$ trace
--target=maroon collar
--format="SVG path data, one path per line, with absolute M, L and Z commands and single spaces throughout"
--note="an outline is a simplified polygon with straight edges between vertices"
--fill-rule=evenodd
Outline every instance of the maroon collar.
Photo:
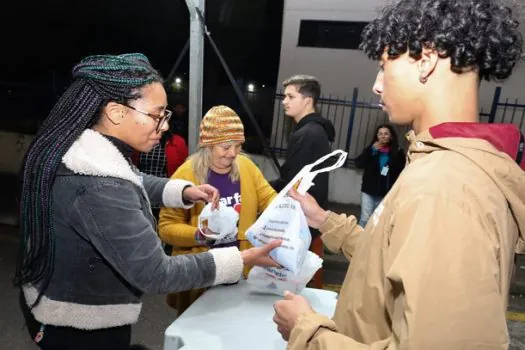
M 465 123 L 461 122 L 455 123 L 448 122 L 437 125 L 429 129 L 431 136 L 435 139 L 452 137 L 484 139 L 493 145 L 498 151 L 506 153 L 517 162 L 524 171 L 525 169 L 524 146 L 525 146 L 524 137 L 516 125 L 508 124 Z

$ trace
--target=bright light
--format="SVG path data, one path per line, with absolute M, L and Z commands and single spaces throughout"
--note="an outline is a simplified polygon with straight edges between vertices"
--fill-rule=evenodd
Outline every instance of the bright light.
M 247 87 L 248 91 L 249 92 L 254 92 L 255 90 L 255 85 L 251 83 L 250 84 L 249 83 Z
M 262 85 L 263 88 L 265 88 L 265 85 Z
M 177 84 L 181 84 L 182 82 L 181 78 L 176 77 L 178 78 L 175 79 L 175 83 Z

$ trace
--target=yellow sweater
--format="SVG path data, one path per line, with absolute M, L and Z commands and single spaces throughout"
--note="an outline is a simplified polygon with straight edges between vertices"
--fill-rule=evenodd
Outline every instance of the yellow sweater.
M 238 155 L 236 160 L 239 167 L 241 199 L 242 203 L 238 227 L 238 238 L 241 250 L 249 248 L 250 244 L 246 239 L 245 232 L 256 220 L 258 216 L 270 203 L 277 194 L 269 184 L 257 166 L 247 157 L 243 155 Z M 209 250 L 206 246 L 198 245 L 194 238 L 198 223 L 198 216 L 204 207 L 204 203 L 196 203 L 194 207 L 190 209 L 162 208 L 160 212 L 159 225 L 159 233 L 162 241 L 173 246 L 173 250 L 172 255 L 176 255 L 201 252 Z M 188 160 L 177 169 L 171 178 L 183 179 L 199 185 L 193 173 L 192 161 Z

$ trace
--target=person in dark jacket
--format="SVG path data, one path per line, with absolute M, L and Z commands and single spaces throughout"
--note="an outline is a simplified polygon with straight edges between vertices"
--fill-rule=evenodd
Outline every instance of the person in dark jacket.
M 38 132 L 26 155 L 24 163 L 21 203 L 21 247 L 14 284 L 21 288 L 21 307 L 31 336 L 42 350 L 130 350 L 131 325 L 137 321 L 141 308 L 141 296 L 145 293 L 167 293 L 239 281 L 244 265 L 276 265 L 267 255 L 276 244 L 240 251 L 235 247 L 210 250 L 206 253 L 171 257 L 165 255 L 154 227 L 155 223 L 150 204 L 189 208 L 197 201 L 218 202 L 219 192 L 210 185 L 194 186 L 191 182 L 157 177 L 140 173 L 130 160 L 133 150 L 148 152 L 159 142 L 168 125 L 171 114 L 166 108 L 167 100 L 160 75 L 142 54 L 91 56 L 84 59 L 73 69 L 73 82 L 61 97 Z
M 405 165 L 405 156 L 403 150 L 399 146 L 397 134 L 391 125 L 385 124 L 377 127 L 374 140 L 371 145 L 365 148 L 356 160 L 356 166 L 360 169 L 364 169 L 362 181 L 361 198 L 361 214 L 359 224 L 361 227 L 365 227 L 371 215 L 395 182 Z
M 331 122 L 316 112 L 317 102 L 320 96 L 321 88 L 319 82 L 315 77 L 307 75 L 295 75 L 283 82 L 285 96 L 283 102 L 285 113 L 294 120 L 295 124 L 289 138 L 286 159 L 281 170 L 281 177 L 270 182 L 273 188 L 278 192 L 282 190 L 304 166 L 317 160 L 330 152 L 330 143 L 334 141 L 335 135 L 335 129 Z M 310 188 L 309 192 L 321 206 L 327 205 L 328 197 L 328 187 L 329 177 L 328 173 L 320 173 L 314 180 L 315 185 Z M 311 234 L 316 235 L 316 230 Z

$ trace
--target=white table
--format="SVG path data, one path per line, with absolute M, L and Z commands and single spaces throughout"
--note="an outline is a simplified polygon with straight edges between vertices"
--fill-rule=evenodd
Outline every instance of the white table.
M 236 285 L 215 287 L 207 291 L 165 330 L 164 350 L 227 350 L 257 350 L 286 349 L 286 343 L 282 338 L 272 320 L 274 314 L 273 303 L 284 298 L 275 295 L 261 294 L 252 292 L 245 281 L 241 281 Z M 308 299 L 315 311 L 332 318 L 337 300 L 337 293 L 330 291 L 307 288 L 300 294 Z

